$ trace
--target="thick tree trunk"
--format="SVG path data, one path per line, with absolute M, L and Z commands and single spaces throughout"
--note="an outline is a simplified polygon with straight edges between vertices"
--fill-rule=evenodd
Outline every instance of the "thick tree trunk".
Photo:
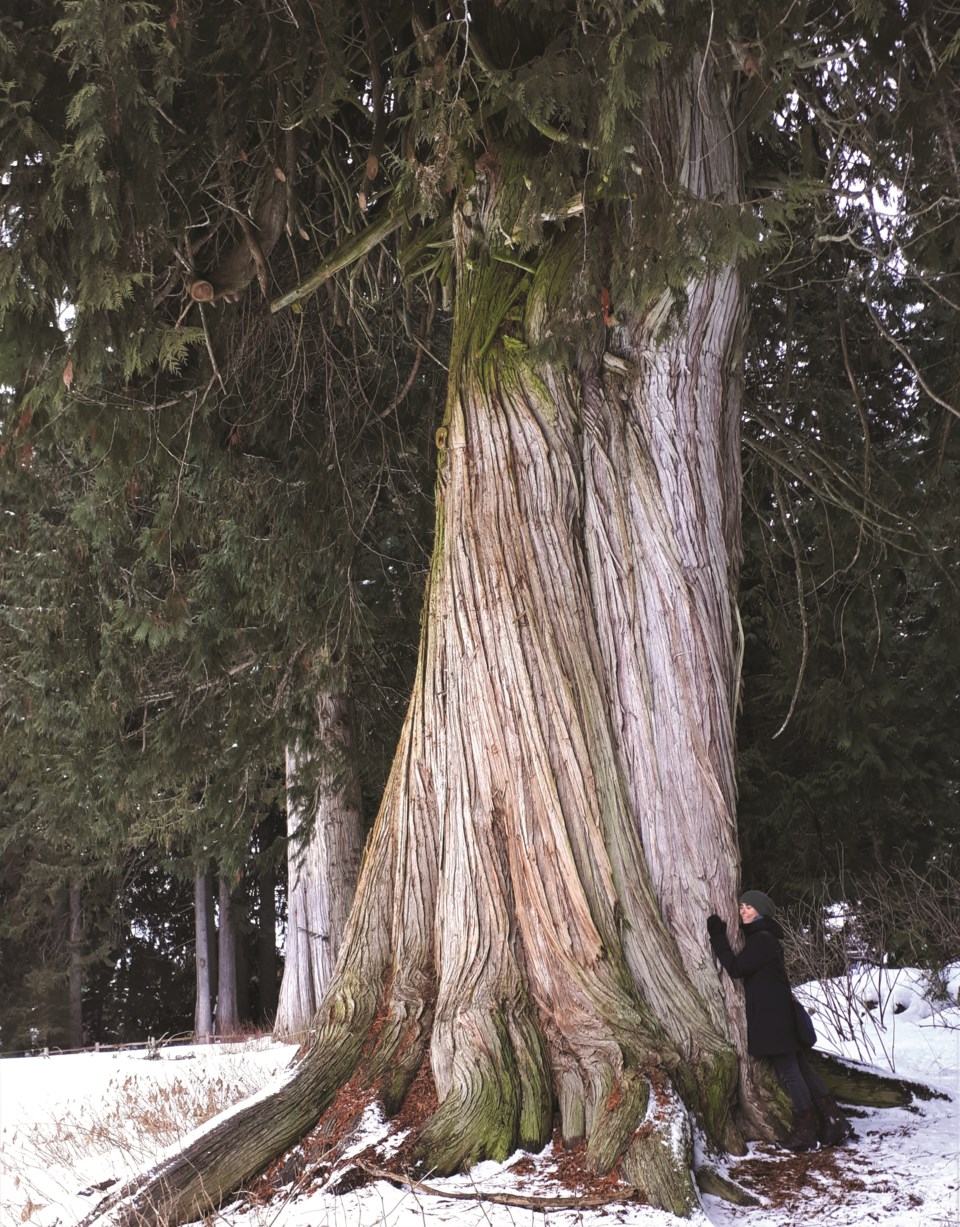
M 695 1204 L 689 1114 L 716 1143 L 737 1146 L 741 1121 L 761 1120 L 764 1097 L 750 1077 L 739 1079 L 743 1032 L 740 1004 L 708 957 L 702 922 L 715 907 L 734 921 L 737 879 L 733 768 L 734 655 L 731 616 L 738 557 L 738 369 L 743 293 L 734 268 L 715 267 L 687 287 L 687 309 L 664 330 L 669 302 L 657 303 L 607 336 L 612 356 L 549 357 L 555 308 L 567 295 L 591 231 L 544 242 L 532 279 L 503 246 L 524 190 L 520 165 L 488 152 L 479 164 L 469 205 L 456 215 L 457 292 L 447 420 L 438 435 L 437 528 L 416 683 L 391 777 L 368 849 L 337 968 L 322 1003 L 312 1048 L 268 1114 L 261 1103 L 237 1114 L 124 1204 L 124 1221 L 182 1218 L 255 1171 L 317 1119 L 346 1077 L 356 1072 L 392 1113 L 427 1060 L 440 1105 L 418 1138 L 423 1163 L 437 1173 L 545 1144 L 557 1119 L 566 1141 L 585 1139 L 588 1158 L 602 1172 L 614 1165 L 654 1204 L 685 1214 Z M 693 65 L 684 80 L 663 81 L 638 143 L 656 146 L 649 159 L 676 189 L 720 203 L 740 198 L 736 143 L 710 66 Z
M 363 839 L 360 785 L 354 744 L 352 707 L 348 695 L 341 690 L 330 690 L 319 697 L 317 706 L 318 732 L 323 761 L 314 763 L 319 773 L 311 806 L 298 804 L 295 791 L 306 756 L 305 751 L 288 749 L 286 765 L 288 788 L 288 920 L 284 970 L 275 1027 L 277 1038 L 303 1040 L 313 1024 L 325 990 L 333 972 L 355 891 Z
M 218 898 L 218 983 L 216 1006 L 216 1033 L 220 1038 L 236 1034 L 239 1028 L 239 1017 L 237 993 L 237 967 L 235 918 L 232 903 L 232 886 L 228 877 L 221 875 L 219 879 Z
M 198 869 L 195 875 L 195 945 L 196 989 L 194 1031 L 196 1040 L 202 1043 L 210 1042 L 213 1032 L 211 959 L 212 955 L 213 935 L 209 926 L 210 902 L 213 895 L 209 873 Z
M 68 949 L 69 953 L 68 966 L 68 1024 L 67 1047 L 72 1050 L 82 1048 L 84 1043 L 82 1008 L 83 980 L 83 917 L 80 887 L 75 880 L 71 880 L 68 889 L 69 928 Z

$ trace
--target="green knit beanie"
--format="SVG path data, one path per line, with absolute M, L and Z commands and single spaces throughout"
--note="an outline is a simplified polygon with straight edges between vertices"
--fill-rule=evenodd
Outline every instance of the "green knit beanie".
M 749 890 L 740 895 L 740 903 L 744 903 L 754 908 L 760 915 L 772 918 L 776 913 L 776 906 L 771 898 L 762 891 L 754 890 Z

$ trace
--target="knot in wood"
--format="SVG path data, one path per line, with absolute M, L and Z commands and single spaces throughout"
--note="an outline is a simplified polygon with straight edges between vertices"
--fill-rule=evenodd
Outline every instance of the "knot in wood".
M 198 302 L 211 302 L 216 294 L 212 283 L 206 280 L 200 279 L 191 283 L 188 290 L 191 300 Z

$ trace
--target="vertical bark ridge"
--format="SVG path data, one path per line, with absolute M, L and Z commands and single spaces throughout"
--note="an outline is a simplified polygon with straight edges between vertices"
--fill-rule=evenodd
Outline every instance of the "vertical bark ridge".
M 446 765 L 449 780 L 440 887 L 441 931 L 452 935 L 438 951 L 440 990 L 434 1036 L 434 1070 L 441 1099 L 451 1096 L 457 1119 L 483 1115 L 482 1086 L 496 1082 L 494 1069 L 476 1079 L 487 1052 L 497 1052 L 500 1069 L 511 1065 L 498 1020 L 503 1001 L 516 1001 L 525 978 L 544 1035 L 568 1135 L 603 1139 L 611 1130 L 610 1090 L 668 1043 L 660 1021 L 642 999 L 648 994 L 674 1019 L 666 1032 L 684 1036 L 710 1025 L 703 1004 L 687 989 L 678 956 L 659 918 L 644 866 L 610 735 L 602 668 L 579 534 L 570 530 L 582 515 L 577 389 L 569 373 L 525 358 L 522 345 L 498 345 L 489 361 L 471 345 L 471 320 L 483 336 L 484 311 L 464 305 L 458 342 L 457 393 L 448 406 L 443 502 L 446 516 L 458 533 L 446 535 L 437 569 L 447 601 L 433 610 L 438 641 L 446 645 L 443 727 L 448 730 Z M 635 897 L 631 910 L 644 954 L 639 989 L 623 960 L 618 891 Z M 502 290 L 503 270 L 494 268 L 486 282 L 476 269 L 460 278 L 459 300 Z M 438 1142 L 454 1113 L 452 1106 L 426 1132 L 432 1160 L 449 1161 Z M 511 836 L 498 843 L 492 817 L 499 811 Z M 464 888 L 475 891 L 463 918 Z M 510 1116 L 516 1108 L 508 1095 L 502 1110 Z M 517 936 L 527 957 L 518 965 Z
M 235 1034 L 239 1027 L 237 984 L 237 949 L 236 916 L 233 897 L 233 886 L 230 878 L 221 872 L 218 882 L 218 979 L 215 1019 L 215 1029 L 218 1036 L 227 1036 Z
M 732 917 L 738 888 L 735 814 L 732 607 L 739 561 L 739 406 L 737 369 L 743 313 L 743 292 L 736 269 L 729 265 L 688 284 L 684 316 L 662 337 L 663 309 L 623 330 L 634 376 L 621 388 L 602 388 L 599 379 L 588 380 L 585 451 L 590 568 L 618 749 L 660 908 L 678 944 L 685 970 L 705 1001 L 716 1028 L 743 1044 L 741 1011 L 734 995 L 721 984 L 703 938 L 703 918 L 714 909 Z M 695 62 L 687 76 L 662 87 L 651 120 L 651 137 L 682 190 L 702 199 L 730 202 L 740 199 L 740 173 L 736 143 L 717 80 L 710 66 Z

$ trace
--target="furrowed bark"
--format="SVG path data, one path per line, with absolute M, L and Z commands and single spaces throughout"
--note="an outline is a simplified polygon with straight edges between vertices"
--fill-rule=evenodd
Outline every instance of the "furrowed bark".
M 629 373 L 624 378 L 589 369 L 584 380 L 587 557 L 616 746 L 661 916 L 675 940 L 687 977 L 706 1005 L 713 1025 L 742 1052 L 746 1047 L 739 987 L 721 976 L 702 935 L 704 918 L 717 910 L 734 923 L 733 905 L 739 893 L 735 777 L 735 676 L 733 619 L 740 559 L 740 435 L 742 332 L 746 297 L 737 269 L 730 265 L 687 285 L 684 315 L 663 334 L 669 299 L 615 331 L 611 341 Z M 663 84 L 653 108 L 648 136 L 659 158 L 670 157 L 677 184 L 696 198 L 733 203 L 741 199 L 742 181 L 735 133 L 713 67 L 695 61 L 684 78 Z M 749 1062 L 743 1068 L 741 1103 L 754 1130 L 770 1133 L 763 1123 L 770 1106 Z M 693 1016 L 675 1034 L 686 1057 L 703 1042 Z M 643 968 L 628 939 L 626 949 L 633 973 L 642 980 Z
M 276 870 L 271 864 L 259 870 L 258 881 L 257 935 L 257 973 L 259 989 L 259 1018 L 263 1021 L 275 1020 L 278 998 L 277 972 L 276 903 Z

